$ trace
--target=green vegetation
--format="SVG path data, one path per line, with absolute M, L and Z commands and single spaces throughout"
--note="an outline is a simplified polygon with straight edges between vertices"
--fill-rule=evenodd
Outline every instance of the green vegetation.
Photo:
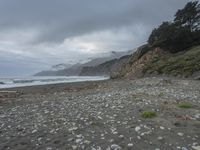
M 180 108 L 188 109 L 194 107 L 189 103 L 182 103 L 177 106 Z
M 141 117 L 146 118 L 152 118 L 156 116 L 156 112 L 152 111 L 144 111 L 141 113 Z
M 192 46 L 200 44 L 200 5 L 198 1 L 188 2 L 184 8 L 180 10 L 179 9 L 175 15 L 175 18 L 173 22 L 163 22 L 159 27 L 154 29 L 149 37 L 148 41 L 149 45 L 153 48 L 155 47 L 159 47 L 167 51 L 174 53 L 185 50 L 186 49 Z
M 160 57 L 156 57 L 148 64 L 146 66 L 143 71 L 145 73 L 153 73 L 169 75 L 177 76 L 182 77 L 188 77 L 192 75 L 195 72 L 200 70 L 200 46 L 196 46 L 196 47 L 191 48 L 183 52 L 180 53 L 182 54 L 166 54 Z
M 161 97 L 165 95 L 163 94 L 165 93 L 161 92 L 158 94 L 158 97 Z

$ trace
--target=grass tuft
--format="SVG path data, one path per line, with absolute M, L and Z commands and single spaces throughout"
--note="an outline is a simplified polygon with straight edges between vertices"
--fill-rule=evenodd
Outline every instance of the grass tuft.
M 156 112 L 152 111 L 144 111 L 141 113 L 141 117 L 146 118 L 152 118 L 156 116 Z
M 187 103 L 182 103 L 177 106 L 180 108 L 188 109 L 193 107 L 191 104 Z

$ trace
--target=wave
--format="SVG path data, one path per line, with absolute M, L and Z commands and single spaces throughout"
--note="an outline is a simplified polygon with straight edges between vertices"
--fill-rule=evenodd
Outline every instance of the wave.
M 44 77 L 35 77 L 17 78 L 0 78 L 0 88 L 4 88 L 21 87 L 25 86 L 42 85 L 50 84 L 63 83 L 74 82 L 87 81 L 104 80 L 109 78 L 110 77 L 100 76 L 67 76 L 69 77 L 61 76 L 56 76 L 46 77 L 42 76 Z
M 13 83 L 31 83 L 35 81 L 36 80 L 14 80 Z

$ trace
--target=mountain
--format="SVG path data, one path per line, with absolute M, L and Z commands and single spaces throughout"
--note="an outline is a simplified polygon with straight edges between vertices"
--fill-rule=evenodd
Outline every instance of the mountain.
M 118 68 L 120 68 L 123 64 L 127 62 L 130 57 L 130 55 L 127 55 L 120 58 L 116 59 L 115 59 L 108 61 L 105 62 L 96 66 L 92 66 L 88 67 L 88 66 L 82 68 L 82 69 L 79 75 L 82 76 L 94 76 L 105 75 L 110 76 L 112 72 L 113 72 Z
M 55 70 L 52 66 L 52 69 L 51 70 L 43 71 L 40 72 L 35 74 L 35 76 L 64 76 L 62 75 L 71 76 L 75 76 L 79 74 L 81 69 L 82 69 L 82 64 L 76 63 L 78 64 L 71 65 L 70 67 L 66 65 L 67 67 L 61 69 Z
M 51 70 L 52 68 L 52 71 L 57 71 L 62 70 L 68 68 L 69 68 L 73 65 L 71 64 L 66 64 L 63 63 L 59 64 L 52 66 Z
M 49 70 L 39 72 L 34 75 L 37 76 L 64 76 L 62 75 L 69 76 L 75 76 L 79 75 L 84 67 L 91 67 L 98 66 L 98 65 L 113 59 L 117 59 L 125 55 L 131 54 L 132 52 L 132 50 L 128 50 L 130 51 L 125 51 L 119 52 L 113 51 L 109 53 L 106 54 L 106 56 L 97 58 L 92 58 L 87 61 L 88 62 L 82 63 L 78 63 L 73 65 L 71 64 L 59 64 L 52 66 L 53 67 Z

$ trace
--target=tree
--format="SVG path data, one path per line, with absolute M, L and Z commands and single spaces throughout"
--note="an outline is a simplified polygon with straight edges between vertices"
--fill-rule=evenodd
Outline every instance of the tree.
M 149 45 L 152 47 L 158 47 L 163 48 L 163 49 L 174 53 L 185 49 L 190 47 L 193 45 L 199 45 L 200 43 L 200 5 L 196 0 L 195 2 L 191 2 L 187 3 L 185 7 L 182 9 L 177 11 L 175 18 L 173 22 L 163 22 L 159 27 L 154 29 L 150 35 L 148 41 Z
M 168 37 L 169 39 L 171 35 L 169 34 L 171 34 L 172 26 L 170 25 L 173 25 L 169 22 L 163 22 L 159 27 L 154 29 L 149 37 L 148 43 L 155 46 L 160 44 L 161 43 L 162 43 L 168 40 Z
M 160 47 L 171 52 L 177 52 L 181 50 L 183 50 L 188 47 L 186 46 L 192 46 L 189 44 L 193 41 L 192 37 L 192 33 L 188 28 L 184 27 L 177 27 L 176 24 L 169 22 L 163 22 L 158 28 L 153 30 L 149 38 L 148 43 L 153 47 Z
M 176 12 L 174 22 L 178 25 L 184 27 L 188 27 L 191 31 L 198 30 L 200 29 L 200 4 L 198 4 L 198 1 L 193 1 L 195 2 L 188 2 L 183 9 L 177 11 L 177 14 Z

